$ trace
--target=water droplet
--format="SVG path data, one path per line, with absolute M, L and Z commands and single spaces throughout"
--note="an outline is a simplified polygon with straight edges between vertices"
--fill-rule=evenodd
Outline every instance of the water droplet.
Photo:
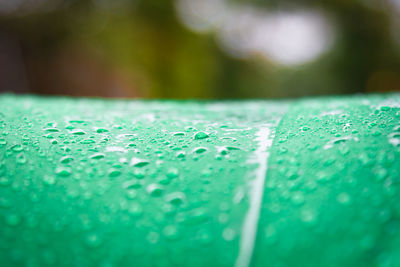
M 212 236 L 209 232 L 209 231 L 205 229 L 200 229 L 202 230 L 199 230 L 196 236 L 196 239 L 202 244 L 207 245 L 211 243 L 212 241 Z
M 231 228 L 225 228 L 222 234 L 223 239 L 227 241 L 231 241 L 235 239 L 236 234 L 235 230 Z
M 100 237 L 96 234 L 92 233 L 87 235 L 85 241 L 88 246 L 93 248 L 98 247 L 102 244 L 102 241 Z
M 228 149 L 225 147 L 217 147 L 217 150 L 219 154 L 223 155 L 227 155 L 228 153 Z
M 400 143 L 400 134 L 397 132 L 392 132 L 394 133 L 389 134 L 389 144 L 390 142 L 393 146 L 397 147 Z
M 129 205 L 129 209 L 128 209 L 130 214 L 135 217 L 138 217 L 142 215 L 143 211 L 143 209 L 139 202 L 135 201 L 133 202 Z
M 0 185 L 3 186 L 8 186 L 11 182 L 9 178 L 4 176 L 0 177 Z
M 304 127 L 301 127 L 301 131 L 304 132 L 308 131 L 309 129 L 310 131 L 310 127 L 306 126 L 302 126 Z
M 162 195 L 163 191 L 163 187 L 161 185 L 155 184 L 154 183 L 147 186 L 147 192 L 152 196 L 153 196 L 157 197 Z
M 96 160 L 104 158 L 106 156 L 102 153 L 96 153 L 92 155 L 88 158 L 93 159 L 95 159 Z
M 49 133 L 50 134 L 45 134 L 44 137 L 48 139 L 53 139 L 54 137 L 54 135 L 53 135 Z
M 23 150 L 24 149 L 22 145 L 18 144 L 14 144 L 16 145 L 11 146 L 11 149 L 16 152 L 19 152 Z
M 97 128 L 96 131 L 98 133 L 103 133 L 108 132 L 108 130 L 104 128 Z
M 132 188 L 136 189 L 141 187 L 141 183 L 137 180 L 133 179 L 134 180 L 129 180 L 124 182 L 122 186 L 124 187 L 122 188 L 128 189 Z
M 72 130 L 71 133 L 75 135 L 85 135 L 86 133 L 86 132 L 80 129 L 74 129 L 76 130 Z
M 71 175 L 71 169 L 69 168 L 62 167 L 58 167 L 56 170 L 56 174 L 61 177 L 66 177 Z
M 349 195 L 347 193 L 343 192 L 344 193 L 340 193 L 337 197 L 337 201 L 341 204 L 346 205 L 350 203 L 351 199 Z
M 145 171 L 142 169 L 134 169 L 133 172 L 133 176 L 137 178 L 138 179 L 143 179 L 145 176 Z
M 203 147 L 200 147 L 196 148 L 192 151 L 198 154 L 201 154 L 207 151 L 207 148 Z
M 44 131 L 49 132 L 59 132 L 59 129 L 55 128 L 45 128 Z
M 328 149 L 333 147 L 333 145 L 337 145 L 345 142 L 349 140 L 354 139 L 356 142 L 357 140 L 357 138 L 352 138 L 351 136 L 347 136 L 345 137 L 338 137 L 331 140 L 324 146 L 324 149 Z
M 174 225 L 169 225 L 165 227 L 164 226 L 163 232 L 162 230 L 164 236 L 168 239 L 173 240 L 177 239 L 179 237 L 179 233 L 177 227 Z
M 81 144 L 92 144 L 96 142 L 92 139 L 85 139 L 79 142 Z
M 135 199 L 137 197 L 138 193 L 136 189 L 127 189 L 126 192 L 126 198 L 129 199 Z
M 218 217 L 218 221 L 222 224 L 226 224 L 229 220 L 229 215 L 226 213 L 221 213 Z
M 309 209 L 303 209 L 300 213 L 300 217 L 303 222 L 311 224 L 315 222 L 316 220 L 316 213 L 313 211 Z
M 240 148 L 232 146 L 226 146 L 226 149 L 230 150 L 228 151 L 240 150 Z
M 169 178 L 176 178 L 179 174 L 179 170 L 176 168 L 172 167 L 168 169 L 166 175 Z
M 117 169 L 113 168 L 114 169 L 110 169 L 108 173 L 108 176 L 112 178 L 119 177 L 117 176 L 121 175 L 121 171 Z
M 46 184 L 51 185 L 55 184 L 56 179 L 55 178 L 54 176 L 50 175 L 44 175 L 43 178 L 43 182 Z
M 170 184 L 171 181 L 170 178 L 166 177 L 160 177 L 156 179 L 158 180 L 157 181 L 159 184 L 166 185 Z
M 379 131 L 376 130 L 372 132 L 372 136 L 376 136 L 374 137 L 379 136 L 382 134 L 380 131 Z
M 376 179 L 378 181 L 382 181 L 387 175 L 387 170 L 383 168 L 380 168 L 375 171 Z
M 175 132 L 171 135 L 176 136 L 185 136 L 185 133 L 183 132 Z
M 16 162 L 20 164 L 25 164 L 27 160 L 25 154 L 23 153 L 19 153 L 21 154 L 18 154 L 16 158 Z
M 174 192 L 165 196 L 165 200 L 169 202 L 174 205 L 179 205 L 185 202 L 186 198 L 184 193 L 180 192 Z
M 19 215 L 15 214 L 8 214 L 6 217 L 6 223 L 10 226 L 16 226 L 20 223 L 21 219 Z
M 271 224 L 266 227 L 265 228 L 265 238 L 266 238 L 268 243 L 270 244 L 275 243 L 277 239 L 276 236 L 276 229 L 274 225 Z
M 72 119 L 74 120 L 69 120 L 69 123 L 77 123 L 81 124 L 85 122 L 84 120 L 76 119 Z
M 146 239 L 147 239 L 149 243 L 154 244 L 156 244 L 158 242 L 160 234 L 159 236 L 159 233 L 155 232 L 151 232 L 147 235 Z
M 4 197 L 0 197 L 0 207 L 3 208 L 10 208 L 12 205 L 12 201 L 9 199 Z
M 301 192 L 295 192 L 294 194 L 293 192 L 292 200 L 293 204 L 298 205 L 299 205 L 303 204 L 305 199 L 304 198 L 304 194 Z
M 182 152 L 177 152 L 176 155 L 176 157 L 180 159 L 184 159 L 185 157 L 185 152 L 180 151 Z
M 209 135 L 207 133 L 203 132 L 197 132 L 194 136 L 193 138 L 196 140 L 204 139 L 209 137 Z
M 137 158 L 136 159 L 135 157 L 131 159 L 130 165 L 134 167 L 143 167 L 149 164 L 150 162 L 148 160 Z
M 60 158 L 59 162 L 63 164 L 67 164 L 74 160 L 73 157 L 69 156 L 65 156 L 61 158 Z

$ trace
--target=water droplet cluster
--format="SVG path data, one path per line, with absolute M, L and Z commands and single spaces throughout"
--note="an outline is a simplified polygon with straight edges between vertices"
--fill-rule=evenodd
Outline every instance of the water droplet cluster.
M 343 266 L 400 266 L 400 260 L 400 198 L 400 95 L 385 95 L 364 97 L 335 97 L 320 99 L 307 99 L 294 103 L 281 121 L 271 151 L 259 224 L 254 261 L 254 266 L 265 266 L 266 259 L 272 266 L 318 266 L 322 265 Z
M 265 102 L 219 103 L 137 101 L 55 98 L 42 98 L 31 96 L 1 95 L 0 100 L 0 259 L 3 266 L 142 266 L 211 265 L 232 266 L 238 253 L 243 219 L 249 207 L 248 182 L 258 165 L 247 161 L 259 144 L 254 139 L 259 125 L 276 123 L 288 104 Z M 301 197 L 294 201 L 301 202 Z
M 270 266 L 320 266 L 322 262 L 338 266 L 400 266 L 400 252 L 400 96 L 392 95 L 342 98 L 306 99 L 292 103 L 263 101 L 222 103 L 135 101 L 56 98 L 42 98 L 27 96 L 0 95 L 0 266 L 114 266 L 163 266 L 190 265 L 233 266 L 239 252 L 243 223 L 250 206 L 249 185 L 258 166 L 252 159 L 259 145 L 256 139 L 256 130 L 268 124 L 276 134 L 270 153 L 252 266 L 265 266 L 267 260 Z

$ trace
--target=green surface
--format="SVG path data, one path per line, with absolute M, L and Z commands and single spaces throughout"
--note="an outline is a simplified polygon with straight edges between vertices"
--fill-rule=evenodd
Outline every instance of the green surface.
M 255 266 L 264 266 L 267 260 L 274 266 L 400 266 L 400 186 L 400 97 L 396 95 L 362 97 L 304 100 L 293 104 L 281 121 L 272 147 L 259 225 L 259 229 L 255 259 Z
M 7 95 L 0 96 L 0 266 L 291 266 L 400 266 L 400 185 L 400 94 L 347 97 L 318 98 L 292 101 L 193 102 L 104 100 L 96 99 L 48 98 Z

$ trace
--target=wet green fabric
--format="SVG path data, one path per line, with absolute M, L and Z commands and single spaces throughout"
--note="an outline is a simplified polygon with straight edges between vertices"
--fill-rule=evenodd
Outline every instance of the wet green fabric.
M 377 96 L 361 96 L 307 99 L 294 103 L 281 121 L 272 147 L 265 187 L 258 232 L 258 236 L 253 266 L 400 266 L 400 260 L 400 199 L 399 195 L 400 169 L 400 97 L 396 95 Z
M 191 101 L 160 101 L 84 99 L 5 95 L 0 97 L 0 266 L 268 266 L 396 266 L 400 264 L 399 224 L 400 208 L 398 193 L 400 176 L 400 95 L 392 94 L 346 97 L 317 98 L 292 101 L 231 101 L 213 102 Z

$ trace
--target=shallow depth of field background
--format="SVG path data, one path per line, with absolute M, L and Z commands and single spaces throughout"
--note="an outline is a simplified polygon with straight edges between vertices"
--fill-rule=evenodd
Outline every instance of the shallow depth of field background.
M 275 98 L 365 92 L 387 92 L 400 90 L 400 0 L 160 0 L 0 0 L 0 92 L 31 93 L 51 95 L 163 98 Z

